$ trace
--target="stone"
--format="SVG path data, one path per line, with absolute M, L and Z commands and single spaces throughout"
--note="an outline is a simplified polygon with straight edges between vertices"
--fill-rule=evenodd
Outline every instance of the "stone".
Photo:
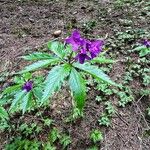
M 53 36 L 55 37 L 59 37 L 61 35 L 62 31 L 60 30 L 56 30 L 55 32 L 54 30 Z

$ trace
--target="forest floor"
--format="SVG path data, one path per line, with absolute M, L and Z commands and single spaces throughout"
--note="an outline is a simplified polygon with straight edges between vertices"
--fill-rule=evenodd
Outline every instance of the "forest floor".
M 62 133 L 70 134 L 71 140 L 71 144 L 66 148 L 69 150 L 86 150 L 94 145 L 88 137 L 93 129 L 98 129 L 102 131 L 103 135 L 103 141 L 96 143 L 97 149 L 106 150 L 150 150 L 150 117 L 146 115 L 146 110 L 150 105 L 150 96 L 145 96 L 140 94 L 142 90 L 148 89 L 150 86 L 143 83 L 143 77 L 139 75 L 133 76 L 131 81 L 125 82 L 128 74 L 133 71 L 137 72 L 138 66 L 134 68 L 138 63 L 139 57 L 138 53 L 133 53 L 129 52 L 141 39 L 150 38 L 149 29 L 150 14 L 148 10 L 149 8 L 149 2 L 145 0 L 75 0 L 0 0 L 0 76 L 0 87 L 1 90 L 8 86 L 11 78 L 8 74 L 21 70 L 27 63 L 18 57 L 39 50 L 42 51 L 43 45 L 47 42 L 54 39 L 53 34 L 54 31 L 61 30 L 62 32 L 58 39 L 62 41 L 71 33 L 73 29 L 79 29 L 83 35 L 89 38 L 105 38 L 106 46 L 109 50 L 107 55 L 114 60 L 122 60 L 110 66 L 110 71 L 108 73 L 112 80 L 129 87 L 131 94 L 134 99 L 132 102 L 127 103 L 125 107 L 119 107 L 118 104 L 120 98 L 114 94 L 110 95 L 104 92 L 98 90 L 97 85 L 89 86 L 90 90 L 88 91 L 85 109 L 83 118 L 76 121 L 77 122 L 66 123 L 65 118 L 71 113 L 71 100 L 70 93 L 67 88 L 62 89 L 61 91 L 53 96 L 52 105 L 43 110 L 38 110 L 22 115 L 18 113 L 10 118 L 10 123 L 16 127 L 16 131 L 3 130 L 0 134 L 0 149 L 4 149 L 5 145 L 12 142 L 18 136 L 24 139 L 37 140 L 41 142 L 47 141 L 48 133 L 54 126 Z M 33 134 L 34 130 L 31 134 L 25 135 L 18 129 L 20 125 L 25 123 L 29 126 L 33 123 L 41 127 L 40 116 L 38 116 L 36 112 L 40 112 L 44 118 L 51 118 L 54 122 L 53 126 L 43 128 L 40 132 Z M 102 96 L 102 99 L 106 99 L 114 105 L 116 112 L 111 119 L 111 125 L 107 127 L 99 125 L 98 121 L 105 109 L 105 104 L 106 100 L 98 103 L 95 97 Z M 58 150 L 62 149 L 61 143 L 57 142 L 54 144 Z M 149 64 L 139 64 L 140 67 L 149 68 Z

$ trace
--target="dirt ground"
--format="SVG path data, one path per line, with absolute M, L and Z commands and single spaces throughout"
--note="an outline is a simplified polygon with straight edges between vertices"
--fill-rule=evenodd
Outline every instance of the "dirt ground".
M 123 44 L 123 49 L 119 49 L 119 43 L 115 39 L 117 32 L 123 32 L 129 29 L 145 29 L 148 33 L 149 29 L 149 20 L 147 15 L 141 15 L 145 6 L 146 1 L 140 1 L 136 0 L 132 2 L 128 3 L 128 1 L 122 6 L 118 6 L 115 0 L 37 0 L 0 0 L 0 72 L 8 71 L 9 72 L 21 69 L 24 63 L 17 57 L 30 52 L 35 51 L 48 41 L 54 38 L 52 34 L 57 30 L 63 31 L 59 38 L 62 41 L 74 28 L 78 28 L 86 36 L 106 38 L 110 47 L 110 51 L 116 54 L 115 58 L 123 58 L 125 54 L 126 49 L 130 48 L 132 42 Z M 85 111 L 85 115 L 83 119 L 74 124 L 67 124 L 62 121 L 69 114 L 70 102 L 69 92 L 66 90 L 62 90 L 61 95 L 59 94 L 54 97 L 55 105 L 55 109 L 52 111 L 44 112 L 55 120 L 57 124 L 56 126 L 62 130 L 70 134 L 73 142 L 68 149 L 71 150 L 84 150 L 92 144 L 89 141 L 89 133 L 94 127 L 102 130 L 104 134 L 104 140 L 99 145 L 101 150 L 150 150 L 150 138 L 144 136 L 144 132 L 150 129 L 150 123 L 143 117 L 144 111 L 150 103 L 149 99 L 142 98 L 141 100 L 139 96 L 134 97 L 136 102 L 126 106 L 125 108 L 118 108 L 118 114 L 113 117 L 111 127 L 106 128 L 99 126 L 97 121 L 103 110 L 103 106 L 94 103 L 96 94 L 100 94 L 92 88 L 88 94 Z M 110 75 L 114 80 L 118 80 L 118 75 L 122 76 L 125 70 L 124 64 L 120 63 L 113 66 L 113 69 Z M 9 137 L 9 135 L 3 133 L 0 137 L 0 150 L 3 147 Z M 85 26 L 91 21 L 96 22 L 96 25 L 93 25 L 90 30 Z M 135 93 L 139 88 L 135 82 L 133 85 Z M 126 19 L 130 20 L 132 21 L 127 24 L 121 21 Z M 116 103 L 117 99 L 115 97 L 111 97 L 112 102 Z M 3 89 L 4 84 L 1 84 Z

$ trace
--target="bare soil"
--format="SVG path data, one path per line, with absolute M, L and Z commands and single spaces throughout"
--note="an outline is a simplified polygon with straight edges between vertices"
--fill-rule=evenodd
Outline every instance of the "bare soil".
M 0 72 L 8 71 L 9 72 L 16 71 L 22 68 L 26 63 L 17 57 L 33 51 L 37 51 L 44 44 L 50 40 L 54 39 L 53 32 L 57 30 L 62 30 L 62 34 L 60 35 L 59 40 L 63 40 L 75 27 L 81 30 L 82 34 L 89 37 L 103 37 L 108 41 L 110 48 L 110 52 L 114 52 L 115 58 L 124 58 L 125 56 L 124 52 L 132 45 L 129 43 L 124 43 L 124 49 L 120 49 L 115 40 L 115 35 L 119 32 L 125 32 L 128 28 L 133 29 L 137 29 L 142 28 L 148 31 L 149 29 L 149 21 L 148 16 L 141 16 L 145 5 L 146 0 L 137 3 L 131 2 L 132 4 L 125 3 L 122 7 L 117 6 L 114 0 L 35 0 L 0 0 Z M 145 120 L 144 114 L 146 109 L 150 103 L 150 100 L 146 97 L 140 99 L 139 95 L 135 95 L 135 103 L 128 105 L 124 108 L 117 108 L 118 113 L 113 118 L 111 127 L 100 127 L 97 121 L 103 111 L 103 105 L 94 103 L 96 95 L 100 93 L 92 88 L 88 94 L 85 110 L 84 118 L 74 123 L 65 123 L 64 121 L 70 112 L 71 102 L 70 92 L 66 89 L 62 90 L 54 96 L 52 106 L 48 109 L 44 111 L 44 114 L 54 119 L 58 128 L 62 131 L 70 134 L 73 142 L 71 144 L 68 149 L 71 150 L 84 150 L 90 147 L 92 144 L 89 139 L 89 133 L 95 128 L 102 130 L 104 134 L 104 140 L 100 143 L 98 145 L 101 150 L 150 150 L 150 138 L 144 136 L 145 131 L 150 129 L 149 120 Z M 119 63 L 114 65 L 110 75 L 113 79 L 120 82 L 125 71 L 125 64 Z M 3 149 L 4 145 L 9 141 L 10 135 L 7 133 L 0 133 L 0 149 Z M 38 118 L 34 118 L 34 114 L 29 114 L 20 119 L 22 121 L 38 120 Z M 96 21 L 96 25 L 89 30 L 85 28 L 85 24 L 93 20 Z M 47 136 L 46 130 L 37 137 L 41 140 L 46 140 Z M 133 85 L 135 93 L 139 91 L 140 85 L 135 81 Z M 121 19 L 127 19 L 132 21 L 129 25 L 122 23 Z M 114 97 L 109 98 L 115 105 L 118 100 Z M 18 117 L 12 119 L 13 124 L 18 122 Z M 4 81 L 1 85 L 2 89 L 8 81 Z M 118 46 L 113 46 L 114 43 Z

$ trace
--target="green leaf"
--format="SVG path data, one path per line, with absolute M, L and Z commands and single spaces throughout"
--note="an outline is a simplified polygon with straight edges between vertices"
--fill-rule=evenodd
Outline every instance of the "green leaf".
M 44 142 L 44 146 L 43 150 L 56 150 L 56 147 L 51 145 L 51 143 L 49 142 L 45 143 Z
M 111 63 L 115 63 L 117 61 L 110 59 L 108 59 L 104 57 L 97 57 L 92 60 L 90 61 L 93 63 L 107 64 Z
M 27 81 L 31 79 L 32 79 L 32 74 L 28 72 L 22 75 L 22 76 L 24 80 L 22 81 Z
M 47 53 L 36 52 L 25 56 L 21 56 L 22 59 L 23 57 L 23 59 L 31 61 L 32 59 L 32 61 L 39 60 L 48 59 L 52 59 L 52 56 L 51 55 Z
M 64 149 L 70 144 L 71 144 L 72 140 L 71 142 L 71 137 L 68 135 L 64 134 L 64 136 L 63 134 L 60 140 L 60 142 L 63 146 L 63 150 Z
M 64 45 L 61 43 L 57 41 L 51 41 L 53 42 L 48 42 L 48 44 L 47 45 L 49 50 L 50 50 L 58 56 L 58 57 L 63 58 L 65 56 Z
M 41 103 L 45 102 L 56 90 L 60 89 L 62 83 L 65 77 L 67 77 L 70 71 L 70 68 L 71 66 L 67 64 L 59 66 L 55 66 L 54 68 L 52 68 L 47 77 L 45 82 L 45 86 L 42 98 Z
M 80 110 L 81 112 L 83 108 L 85 103 L 86 95 L 86 91 L 85 82 L 84 80 L 78 72 L 73 68 L 72 69 L 70 75 L 69 82 L 70 88 L 73 94 L 74 99 L 76 103 L 77 108 L 81 109 Z
M 118 85 L 110 79 L 108 75 L 106 75 L 103 71 L 96 67 L 92 65 L 87 64 L 83 64 L 75 63 L 72 65 L 75 66 L 75 67 L 80 69 L 86 72 L 99 79 L 100 80 L 101 80 L 115 86 L 120 86 Z
M 143 46 L 139 46 L 132 50 L 135 51 L 140 51 L 139 55 L 141 56 L 139 57 L 142 57 L 146 55 L 150 54 L 150 48 L 145 47 L 147 46 L 141 45 Z
M 0 117 L 3 118 L 8 119 L 8 114 L 4 108 L 0 106 Z
M 21 89 L 22 84 L 18 84 L 20 85 L 16 85 L 8 87 L 4 90 L 2 94 L 4 95 L 5 94 L 10 94 L 16 91 Z
M 56 140 L 60 138 L 60 133 L 58 129 L 54 127 L 50 133 L 49 132 L 49 137 L 48 137 L 50 142 L 53 144 Z
M 43 60 L 36 62 L 30 65 L 25 67 L 24 70 L 23 70 L 20 72 L 18 73 L 25 73 L 31 71 L 33 71 L 37 69 L 46 67 L 52 63 L 55 63 L 59 61 L 59 59 L 57 58 L 52 58 L 54 59 Z
M 150 54 L 150 48 L 146 48 L 144 49 L 145 48 L 141 49 L 139 54 L 141 58 L 142 57 L 145 56 L 149 54 Z
M 104 139 L 103 138 L 102 132 L 96 129 L 92 131 L 90 137 L 90 138 L 96 145 L 96 142 L 98 142 Z
M 38 101 L 40 101 L 42 97 L 42 93 L 43 87 L 36 87 L 33 89 L 33 93 L 35 97 L 36 97 Z
M 29 102 L 31 98 L 31 92 L 29 92 L 23 97 L 22 102 L 22 108 L 23 114 L 24 114 L 28 107 Z
M 14 82 L 17 84 L 23 85 L 25 81 L 23 77 L 21 76 L 15 76 L 14 78 Z
M 72 53 L 72 46 L 68 44 L 68 45 L 65 46 L 65 54 L 70 54 L 71 51 Z
M 98 150 L 98 147 L 94 146 L 88 149 L 86 150 Z
M 133 50 L 138 51 L 142 50 L 140 49 L 143 49 L 147 48 L 143 45 L 141 46 L 139 46 L 133 49 Z
M 25 91 L 22 91 L 18 93 L 15 95 L 15 98 L 12 103 L 9 110 L 10 112 L 13 108 L 14 110 L 14 108 L 16 105 L 23 97 L 26 93 Z

